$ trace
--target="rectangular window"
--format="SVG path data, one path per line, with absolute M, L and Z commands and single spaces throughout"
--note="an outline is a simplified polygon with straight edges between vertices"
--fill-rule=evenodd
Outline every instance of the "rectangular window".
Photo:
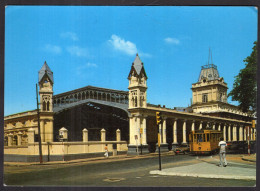
M 194 142 L 197 142 L 197 134 L 194 134 Z
M 210 140 L 210 134 L 206 134 L 207 139 L 206 142 L 209 142 Z
M 197 134 L 197 142 L 204 142 L 204 138 L 203 135 L 205 134 Z
M 218 100 L 222 102 L 223 100 L 223 94 L 221 93 L 220 93 L 219 97 L 220 99 Z
M 208 102 L 208 94 L 202 94 L 202 102 L 204 103 Z

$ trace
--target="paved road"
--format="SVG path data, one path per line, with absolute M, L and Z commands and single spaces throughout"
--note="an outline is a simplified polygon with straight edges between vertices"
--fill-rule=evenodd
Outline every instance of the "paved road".
M 43 165 L 45 166 L 36 165 L 24 167 L 5 167 L 4 182 L 7 185 L 54 185 L 77 186 L 225 186 L 254 186 L 256 181 L 244 180 L 233 180 L 211 179 L 203 178 L 170 176 L 152 175 L 148 172 L 152 170 L 158 170 L 158 157 L 153 157 L 151 158 L 116 160 L 98 161 L 98 162 L 58 165 Z M 200 161 L 193 156 L 183 155 L 171 156 L 162 156 L 162 169 L 199 163 Z

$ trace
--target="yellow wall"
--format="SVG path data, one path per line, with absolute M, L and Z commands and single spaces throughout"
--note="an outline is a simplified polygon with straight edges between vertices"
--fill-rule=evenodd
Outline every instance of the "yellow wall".
M 101 142 L 95 141 L 91 141 L 89 142 L 63 142 L 65 143 L 59 142 L 53 142 L 49 144 L 49 149 L 50 155 L 62 155 L 63 153 L 68 154 L 72 154 L 91 153 L 104 152 L 105 143 L 108 147 L 108 151 L 113 151 L 113 143 L 117 143 L 117 151 L 127 151 L 128 147 L 127 146 L 127 142 L 125 141 L 115 142 L 117 141 L 111 141 Z M 4 154 L 28 155 L 38 155 L 39 153 L 39 147 L 38 143 L 31 143 L 33 144 L 28 144 L 28 146 L 9 146 L 11 147 L 5 146 L 4 149 Z M 42 147 L 43 155 L 48 155 L 48 147 L 47 143 L 42 143 Z

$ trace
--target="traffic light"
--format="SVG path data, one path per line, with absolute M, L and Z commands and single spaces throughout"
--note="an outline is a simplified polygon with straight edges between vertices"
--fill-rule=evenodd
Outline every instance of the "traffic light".
M 156 121 L 157 125 L 158 125 L 162 123 L 162 119 L 161 112 L 156 112 Z

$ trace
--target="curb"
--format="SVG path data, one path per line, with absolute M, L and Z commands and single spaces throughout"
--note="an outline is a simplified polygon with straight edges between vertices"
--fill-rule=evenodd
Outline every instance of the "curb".
M 246 161 L 255 162 L 256 162 L 256 159 L 252 159 L 244 157 L 242 157 L 242 160 Z
M 227 179 L 231 179 L 248 180 L 256 180 L 256 177 L 254 176 L 237 176 L 223 175 L 207 174 L 195 174 L 181 173 L 167 172 L 156 170 L 154 171 L 150 171 L 150 174 L 156 174 L 161 175 L 172 176 L 191 177 L 208 178 L 212 178 Z

